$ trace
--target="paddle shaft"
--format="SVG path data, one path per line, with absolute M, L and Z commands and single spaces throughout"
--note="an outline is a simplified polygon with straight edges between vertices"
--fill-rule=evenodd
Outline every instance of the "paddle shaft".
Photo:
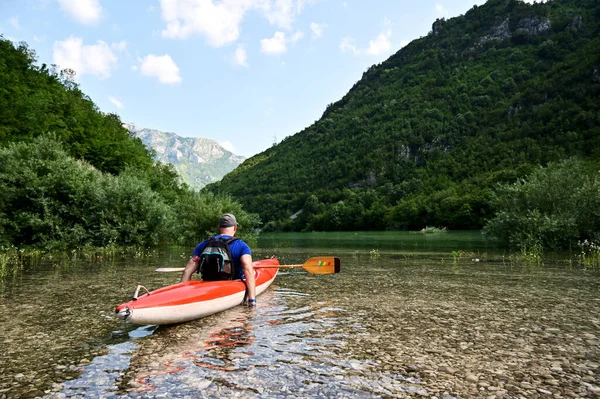
M 302 268 L 312 274 L 332 274 L 340 272 L 340 262 L 339 258 L 333 257 L 314 257 L 307 260 L 304 264 L 288 265 L 254 265 L 253 268 L 276 268 L 285 269 Z M 184 268 L 157 268 L 156 272 L 180 272 L 186 269 Z
M 301 268 L 304 266 L 301 264 L 297 265 L 257 265 L 252 267 L 257 268 L 280 268 L 284 269 L 289 268 L 289 269 L 294 268 Z M 180 272 L 185 270 L 185 268 L 159 268 L 155 270 L 158 272 Z
M 302 264 L 297 264 L 295 265 L 256 265 L 252 267 L 257 268 L 276 268 L 285 269 L 302 268 L 305 266 Z M 185 270 L 185 268 L 159 268 L 155 270 L 158 272 L 180 272 Z

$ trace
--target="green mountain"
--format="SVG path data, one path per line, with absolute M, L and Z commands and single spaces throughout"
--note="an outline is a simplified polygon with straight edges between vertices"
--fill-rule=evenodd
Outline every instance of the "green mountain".
M 234 154 L 222 147 L 217 141 L 205 138 L 196 138 L 182 137 L 174 133 L 145 128 L 140 128 L 126 122 L 124 126 L 143 142 L 147 147 L 155 152 L 155 159 L 165 164 L 171 164 L 179 174 L 184 182 L 194 189 L 200 189 L 208 184 L 219 180 L 238 166 L 245 158 Z
M 328 106 L 318 121 L 275 146 L 249 159 L 217 183 L 207 186 L 208 191 L 232 193 L 249 211 L 259 213 L 267 228 L 305 230 L 411 229 L 434 225 L 457 229 L 479 229 L 494 213 L 489 200 L 491 191 L 499 183 L 513 182 L 541 165 L 571 157 L 598 160 L 600 155 L 600 3 L 595 0 L 556 0 L 532 5 L 516 0 L 491 0 L 481 7 L 475 6 L 458 18 L 436 20 L 427 36 L 413 41 L 381 64 L 370 67 L 342 99 Z

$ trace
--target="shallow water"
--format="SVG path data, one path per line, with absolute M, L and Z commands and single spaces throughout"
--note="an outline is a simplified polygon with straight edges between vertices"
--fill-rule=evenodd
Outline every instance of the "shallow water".
M 178 281 L 179 275 L 152 271 L 158 267 L 182 267 L 188 255 L 184 250 L 174 250 L 154 257 L 106 261 L 92 264 L 85 262 L 48 262 L 22 272 L 5 284 L 0 306 L 0 397 L 15 398 L 161 398 L 232 397 L 255 398 L 300 397 L 308 398 L 441 397 L 538 397 L 549 396 L 594 397 L 599 394 L 600 332 L 600 277 L 597 271 L 548 261 L 542 266 L 520 264 L 488 249 L 475 235 L 438 235 L 439 239 L 417 235 L 367 235 L 347 233 L 337 237 L 289 234 L 263 236 L 255 246 L 255 258 L 278 256 L 283 264 L 301 263 L 312 255 L 329 254 L 341 257 L 342 273 L 318 277 L 299 271 L 281 272 L 270 289 L 260 296 L 257 310 L 240 307 L 197 321 L 166 327 L 129 325 L 114 317 L 114 306 L 129 299 L 137 283 L 152 289 Z

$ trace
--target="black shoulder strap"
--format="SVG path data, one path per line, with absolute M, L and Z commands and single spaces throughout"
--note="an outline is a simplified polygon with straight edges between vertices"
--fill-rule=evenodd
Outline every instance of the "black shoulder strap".
M 227 245 L 228 243 L 228 245 L 233 242 L 239 239 L 239 238 L 236 237 L 232 237 L 230 238 L 226 240 L 225 241 Z

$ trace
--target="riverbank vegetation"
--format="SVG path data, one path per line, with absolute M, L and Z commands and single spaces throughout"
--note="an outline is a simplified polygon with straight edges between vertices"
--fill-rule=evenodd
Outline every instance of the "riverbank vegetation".
M 0 39 L 0 188 L 0 248 L 37 248 L 49 251 L 76 248 L 147 248 L 162 245 L 193 245 L 216 231 L 219 217 L 225 212 L 235 213 L 241 226 L 241 236 L 248 238 L 259 221 L 257 216 L 244 211 L 240 205 L 229 196 L 194 192 L 181 182 L 171 166 L 155 162 L 151 151 L 123 127 L 118 116 L 100 112 L 93 102 L 79 90 L 71 71 L 58 71 L 53 67 L 35 66 L 35 53 L 24 44 L 14 45 L 9 40 Z
M 494 191 L 491 200 L 496 212 L 486 225 L 483 231 L 485 235 L 505 246 L 515 247 L 527 252 L 539 252 L 542 247 L 552 250 L 575 250 L 579 242 L 593 242 L 600 239 L 600 172 L 594 164 L 574 159 L 569 159 L 564 161 L 550 164 L 545 168 L 539 167 L 526 177 L 518 180 L 514 183 L 501 185 Z

